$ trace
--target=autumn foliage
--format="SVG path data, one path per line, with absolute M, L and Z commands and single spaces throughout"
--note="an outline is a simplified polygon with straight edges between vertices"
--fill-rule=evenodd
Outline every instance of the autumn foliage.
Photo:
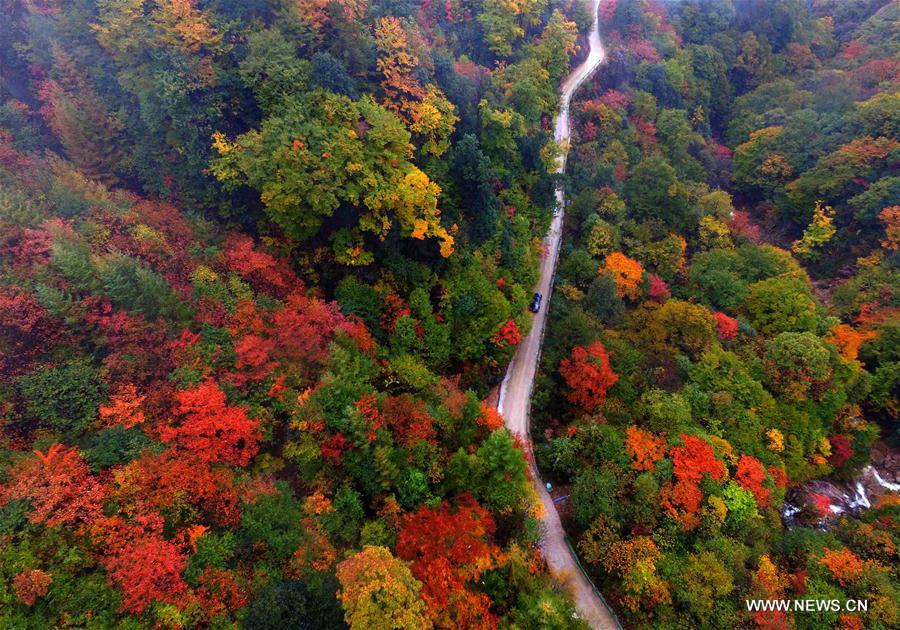
M 834 550 L 826 548 L 820 562 L 831 574 L 834 579 L 842 586 L 846 586 L 851 583 L 857 580 L 862 576 L 865 566 L 864 562 L 855 554 L 850 550 L 846 548 L 842 548 L 838 550 Z
M 678 479 L 696 483 L 706 476 L 716 480 L 722 480 L 726 473 L 724 465 L 716 457 L 711 445 L 703 439 L 698 437 L 682 434 L 681 439 L 683 446 L 675 446 L 670 449 L 670 455 L 674 464 L 674 474 Z
M 881 246 L 888 251 L 895 251 L 900 249 L 900 205 L 895 205 L 884 208 L 878 216 L 884 227 L 884 237 L 881 242 Z
M 645 471 L 654 469 L 654 464 L 665 456 L 666 446 L 665 436 L 655 436 L 650 432 L 635 426 L 630 426 L 626 431 L 626 449 L 632 460 L 632 468 L 637 471 Z
M 845 463 L 854 454 L 851 441 L 846 435 L 839 434 L 829 437 L 832 451 L 829 460 L 832 466 L 839 467 Z
M 187 558 L 174 544 L 157 535 L 152 535 L 145 538 L 137 539 L 126 544 L 122 551 L 106 560 L 106 566 L 110 578 L 123 592 L 123 610 L 139 614 L 153 601 L 179 604 L 188 586 L 182 578 L 180 573 L 187 567 Z
M 435 432 L 432 419 L 423 403 L 406 394 L 402 396 L 389 396 L 382 402 L 382 410 L 385 424 L 400 442 L 410 446 L 421 440 L 428 441 L 434 440 Z
M 19 601 L 27 606 L 32 606 L 38 599 L 46 594 L 52 581 L 52 576 L 39 569 L 30 569 L 17 574 L 13 580 L 13 586 L 16 596 Z
M 861 345 L 876 336 L 875 332 L 871 330 L 858 330 L 847 324 L 840 323 L 836 325 L 831 329 L 831 335 L 826 339 L 837 347 L 842 357 L 848 361 L 852 361 L 857 359 Z
M 722 462 L 717 459 L 710 444 L 701 438 L 682 434 L 681 439 L 684 446 L 673 446 L 670 450 L 669 454 L 673 462 L 673 470 L 676 480 L 661 491 L 662 505 L 672 517 L 677 519 L 685 530 L 693 529 L 699 524 L 698 513 L 703 497 L 699 484 L 705 476 L 718 481 L 723 480 L 727 472 Z
M 176 426 L 164 427 L 161 438 L 189 451 L 206 462 L 224 462 L 239 466 L 246 466 L 257 452 L 259 438 L 258 423 L 248 417 L 243 409 L 226 404 L 225 394 L 214 381 L 208 380 L 194 388 L 179 392 L 176 396 L 176 412 L 183 420 Z
M 737 469 L 734 475 L 734 480 L 740 485 L 753 494 L 759 506 L 764 507 L 768 504 L 769 496 L 772 491 L 768 488 L 762 486 L 766 478 L 766 472 L 761 462 L 755 458 L 745 454 L 741 454 Z
M 720 340 L 725 341 L 734 341 L 737 337 L 739 325 L 737 320 L 721 312 L 718 311 L 714 313 L 716 321 L 716 330 Z
M 605 257 L 603 269 L 612 274 L 616 284 L 618 296 L 635 300 L 639 298 L 641 294 L 640 284 L 644 273 L 643 267 L 638 261 L 628 257 L 619 252 L 613 252 Z
M 603 345 L 599 341 L 587 347 L 575 345 L 570 356 L 561 361 L 559 370 L 570 390 L 568 397 L 571 402 L 585 411 L 590 412 L 603 404 L 608 390 L 617 382 L 618 376 L 613 372 L 610 364 L 609 355 Z
M 383 75 L 382 88 L 387 98 L 386 103 L 400 113 L 408 116 L 414 103 L 423 99 L 426 93 L 414 74 L 414 70 L 419 60 L 410 48 L 407 36 L 399 19 L 392 17 L 380 19 L 375 30 L 380 55 L 377 61 L 377 68 Z
M 43 523 L 49 527 L 90 521 L 100 515 L 106 491 L 101 484 L 91 473 L 76 449 L 55 444 L 44 453 L 37 451 L 14 468 L 10 482 L 0 487 L 0 506 L 14 499 L 29 499 L 32 508 L 28 517 L 33 523 Z
M 132 428 L 143 423 L 145 419 L 141 406 L 147 396 L 139 395 L 135 386 L 131 384 L 125 384 L 119 392 L 111 396 L 108 404 L 99 406 L 99 414 L 102 422 L 106 427 L 121 426 L 128 428 Z
M 666 282 L 656 274 L 648 274 L 649 284 L 647 294 L 648 299 L 658 302 L 663 302 L 671 296 L 670 288 Z
M 483 593 L 478 593 L 469 585 L 477 583 L 483 573 L 498 566 L 503 560 L 501 550 L 490 540 L 496 528 L 492 516 L 468 494 L 458 498 L 454 507 L 445 501 L 436 509 L 424 507 L 404 518 L 397 542 L 397 552 L 400 557 L 410 562 L 413 575 L 423 583 L 423 596 L 435 626 L 444 628 L 459 627 L 496 627 L 499 621 L 490 611 L 490 599 Z
M 501 428 L 504 424 L 503 418 L 497 410 L 496 408 L 490 405 L 483 403 L 481 406 L 481 413 L 477 419 L 478 424 L 485 426 L 490 432 Z
M 218 570 L 208 566 L 198 579 L 199 585 L 194 592 L 194 599 L 201 609 L 204 620 L 208 622 L 240 609 L 248 604 L 249 600 L 245 585 L 237 580 L 232 572 L 225 570 Z
M 338 597 L 344 605 L 346 621 L 351 628 L 390 627 L 405 630 L 414 630 L 418 628 L 431 629 L 432 625 L 426 614 L 425 604 L 418 598 L 422 584 L 412 576 L 406 564 L 396 558 L 384 547 L 366 546 L 363 550 L 340 563 L 337 568 L 337 576 L 341 585 Z
M 516 346 L 521 340 L 521 334 L 519 331 L 518 327 L 513 319 L 509 319 L 498 331 L 494 338 L 494 342 L 499 346 Z
M 189 453 L 166 452 L 160 455 L 146 454 L 114 472 L 112 494 L 121 501 L 133 502 L 138 505 L 146 503 L 165 513 L 195 512 L 200 523 L 227 526 L 236 524 L 239 519 L 239 497 L 231 471 L 225 467 L 213 467 L 208 461 Z
M 653 540 L 646 536 L 639 536 L 634 538 L 622 541 L 613 545 L 604 560 L 604 568 L 611 573 L 618 574 L 622 577 L 624 593 L 622 600 L 623 606 L 635 612 L 641 605 L 652 606 L 670 601 L 671 595 L 668 585 L 656 573 L 656 564 L 662 554 Z

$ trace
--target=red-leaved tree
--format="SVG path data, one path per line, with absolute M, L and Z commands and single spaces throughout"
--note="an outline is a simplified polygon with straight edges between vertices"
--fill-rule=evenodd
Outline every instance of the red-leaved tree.
M 711 445 L 700 437 L 681 434 L 682 446 L 675 446 L 670 449 L 669 453 L 674 465 L 673 471 L 677 481 L 661 490 L 661 505 L 672 517 L 679 521 L 686 531 L 699 525 L 698 512 L 702 502 L 703 495 L 698 483 L 706 476 L 720 482 L 725 478 L 726 470 L 724 464 L 716 458 Z
M 299 282 L 287 263 L 255 248 L 253 241 L 250 237 L 243 235 L 232 235 L 228 240 L 225 248 L 224 257 L 228 267 L 260 289 L 270 289 L 278 293 L 290 286 L 296 286 Z
M 31 522 L 44 524 L 49 527 L 80 522 L 89 522 L 101 514 L 105 492 L 103 487 L 91 474 L 86 464 L 75 449 L 56 444 L 49 448 L 46 454 L 36 451 L 34 457 L 28 457 L 11 471 L 11 481 L 4 486 L 0 486 L 0 507 L 12 499 L 27 499 L 33 508 L 28 517 Z
M 762 486 L 766 478 L 766 472 L 761 462 L 755 458 L 742 453 L 734 477 L 735 482 L 753 494 L 759 506 L 764 508 L 767 504 L 771 489 Z
M 297 362 L 308 363 L 322 361 L 327 357 L 329 345 L 338 327 L 346 322 L 335 303 L 308 296 L 298 292 L 289 294 L 283 307 L 274 313 L 273 320 L 272 337 L 275 343 L 273 353 L 277 359 L 287 362 Z
M 681 434 L 683 446 L 675 446 L 670 449 L 670 455 L 674 464 L 674 473 L 677 478 L 699 483 L 705 474 L 718 481 L 724 480 L 726 471 L 722 462 L 717 459 L 710 444 L 699 437 Z
M 134 505 L 149 504 L 166 513 L 191 514 L 201 523 L 223 526 L 236 526 L 240 518 L 238 493 L 230 469 L 220 466 L 214 468 L 206 461 L 189 452 L 174 452 L 170 450 L 158 455 L 147 454 L 115 471 L 113 495 L 118 501 Z
M 829 463 L 836 468 L 841 466 L 845 462 L 854 454 L 850 440 L 846 435 L 838 434 L 829 438 L 832 448 L 832 452 L 829 458 Z
M 716 329 L 720 340 L 725 341 L 734 341 L 737 337 L 739 325 L 737 320 L 728 316 L 724 313 L 716 311 L 714 314 L 716 321 Z
M 47 592 L 53 580 L 51 575 L 39 569 L 28 569 L 17 574 L 13 581 L 13 585 L 16 597 L 19 601 L 27 606 L 32 606 L 38 598 L 43 597 Z
M 118 389 L 120 390 L 111 396 L 107 404 L 99 406 L 99 414 L 104 426 L 111 427 L 120 425 L 126 428 L 132 428 L 144 422 L 145 416 L 141 408 L 146 396 L 139 395 L 135 386 L 127 383 Z
M 559 370 L 569 388 L 568 400 L 586 412 L 592 412 L 604 402 L 608 391 L 618 380 L 618 375 L 614 373 L 610 365 L 609 356 L 602 343 L 596 342 L 588 346 L 575 346 L 569 358 L 564 358 L 560 363 Z
M 161 437 L 165 442 L 174 443 L 180 448 L 190 451 L 203 461 L 212 462 L 223 462 L 238 466 L 246 466 L 256 454 L 261 436 L 258 430 L 258 422 L 248 417 L 242 408 L 226 404 L 225 394 L 214 380 L 207 380 L 196 387 L 178 392 L 176 396 L 176 413 L 184 419 L 178 426 L 162 428 Z
M 435 431 L 432 419 L 423 401 L 407 395 L 389 396 L 383 400 L 382 409 L 384 420 L 398 442 L 410 447 L 422 440 L 433 442 L 435 438 Z
M 501 347 L 517 345 L 521 340 L 521 334 L 514 320 L 510 319 L 504 324 L 503 324 L 495 335 L 493 340 L 495 344 Z
M 187 567 L 187 560 L 183 553 L 172 543 L 157 535 L 152 535 L 129 542 L 118 554 L 107 558 L 105 565 L 111 581 L 123 591 L 122 610 L 129 612 L 139 614 L 153 601 L 175 604 L 181 603 L 188 586 L 181 576 L 181 572 Z

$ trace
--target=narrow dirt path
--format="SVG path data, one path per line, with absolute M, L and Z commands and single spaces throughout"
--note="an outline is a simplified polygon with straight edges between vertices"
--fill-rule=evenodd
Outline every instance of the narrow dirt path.
M 564 192 L 560 186 L 555 193 L 559 212 L 552 222 L 544 243 L 546 254 L 541 261 L 539 282 L 535 290 L 543 294 L 543 305 L 534 318 L 532 329 L 520 344 L 510 364 L 500 389 L 498 409 L 511 433 L 518 435 L 527 446 L 529 463 L 536 488 L 544 507 L 540 548 L 553 573 L 570 577 L 570 584 L 577 607 L 583 618 L 595 629 L 610 630 L 621 628 L 617 620 L 589 579 L 581 569 L 576 558 L 567 543 L 565 533 L 555 506 L 542 481 L 531 452 L 528 417 L 532 390 L 540 355 L 562 232 Z M 555 122 L 555 140 L 566 144 L 570 136 L 569 106 L 572 95 L 605 58 L 598 30 L 598 10 L 601 0 L 589 0 L 592 6 L 594 22 L 589 38 L 590 55 L 561 83 L 560 110 Z M 566 154 L 557 159 L 557 172 L 564 173 L 566 164 Z

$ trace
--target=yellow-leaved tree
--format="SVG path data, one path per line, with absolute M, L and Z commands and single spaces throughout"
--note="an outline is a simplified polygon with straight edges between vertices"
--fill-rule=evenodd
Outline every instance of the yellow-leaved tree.
M 394 557 L 386 547 L 366 546 L 363 550 L 337 565 L 337 576 L 342 586 L 337 596 L 342 603 L 345 613 L 344 617 L 351 629 L 386 628 L 417 630 L 430 629 L 432 625 L 424 601 L 420 599 L 421 583 L 414 578 L 406 563 Z
M 836 228 L 833 223 L 835 212 L 833 208 L 823 204 L 819 199 L 816 203 L 812 220 L 804 231 L 802 238 L 794 242 L 791 249 L 796 254 L 810 260 L 815 260 L 821 255 L 823 247 L 829 242 L 836 232 Z
M 259 191 L 270 218 L 292 237 L 303 241 L 318 234 L 324 220 L 340 210 L 355 218 L 357 234 L 367 232 L 382 240 L 393 229 L 399 229 L 403 235 L 418 239 L 433 237 L 439 239 L 441 255 L 448 256 L 453 252 L 453 236 L 441 225 L 438 204 L 441 188 L 411 162 L 413 147 L 410 134 L 398 117 L 367 96 L 356 102 L 346 97 L 327 93 L 315 93 L 305 98 L 288 99 L 280 111 L 264 120 L 261 129 L 248 132 L 231 141 L 218 133 L 214 135 L 213 146 L 219 155 L 211 162 L 211 172 L 228 187 L 247 185 Z

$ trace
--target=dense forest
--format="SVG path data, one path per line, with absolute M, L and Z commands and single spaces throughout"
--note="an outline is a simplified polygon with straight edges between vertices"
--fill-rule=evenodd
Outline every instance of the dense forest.
M 521 2 L 303 1 L 216 2 L 119 0 L 64 3 L 4 0 L 2 67 L 6 100 L 0 118 L 17 152 L 51 148 L 87 179 L 175 204 L 184 210 L 223 220 L 262 241 L 292 262 L 300 278 L 362 320 L 408 369 L 462 374 L 466 383 L 481 386 L 496 375 L 509 355 L 507 340 L 528 324 L 523 312 L 535 279 L 536 238 L 544 233 L 549 222 L 553 182 L 548 169 L 558 151 L 548 127 L 557 106 L 557 87 L 576 48 L 576 34 L 592 23 L 583 2 Z M 392 320 L 408 310 L 411 318 L 392 336 Z M 413 342 L 408 332 L 425 326 L 429 333 Z
M 527 308 L 555 184 L 549 169 L 559 152 L 549 128 L 557 105 L 557 87 L 593 18 L 580 2 L 244 0 L 0 0 L 0 476 L 0 628 L 330 628 L 583 627 L 560 581 L 549 574 L 537 548 L 539 512 L 522 451 L 485 398 L 529 324 Z
M 559 185 L 566 191 L 563 239 L 531 415 L 534 461 L 553 488 L 568 535 L 586 571 L 627 628 L 887 628 L 900 626 L 898 493 L 885 493 L 854 514 L 840 512 L 813 484 L 853 482 L 875 454 L 896 450 L 900 397 L 900 6 L 890 0 L 601 0 L 599 22 L 606 59 L 572 104 L 571 143 L 553 140 L 560 82 L 585 55 L 592 10 L 577 0 L 0 0 L 0 628 L 585 628 L 562 575 L 549 570 L 540 548 L 542 511 L 525 442 L 505 429 L 495 395 L 507 365 L 533 325 L 529 310 Z M 867 599 L 869 611 L 749 612 L 744 599 Z M 567 173 L 554 175 L 557 159 L 568 150 Z
M 531 420 L 541 474 L 557 484 L 567 528 L 585 566 L 628 627 L 689 628 L 887 628 L 900 626 L 897 494 L 886 494 L 860 515 L 836 513 L 826 495 L 797 491 L 816 479 L 850 480 L 868 463 L 872 449 L 896 447 L 900 384 L 900 278 L 898 267 L 900 204 L 900 67 L 899 6 L 887 1 L 698 0 L 664 3 L 642 0 L 601 2 L 601 35 L 609 57 L 595 77 L 576 97 L 566 184 L 570 202 Z M 868 612 L 748 612 L 744 599 L 868 600 Z M 786 495 L 793 501 L 790 527 L 782 521 Z

